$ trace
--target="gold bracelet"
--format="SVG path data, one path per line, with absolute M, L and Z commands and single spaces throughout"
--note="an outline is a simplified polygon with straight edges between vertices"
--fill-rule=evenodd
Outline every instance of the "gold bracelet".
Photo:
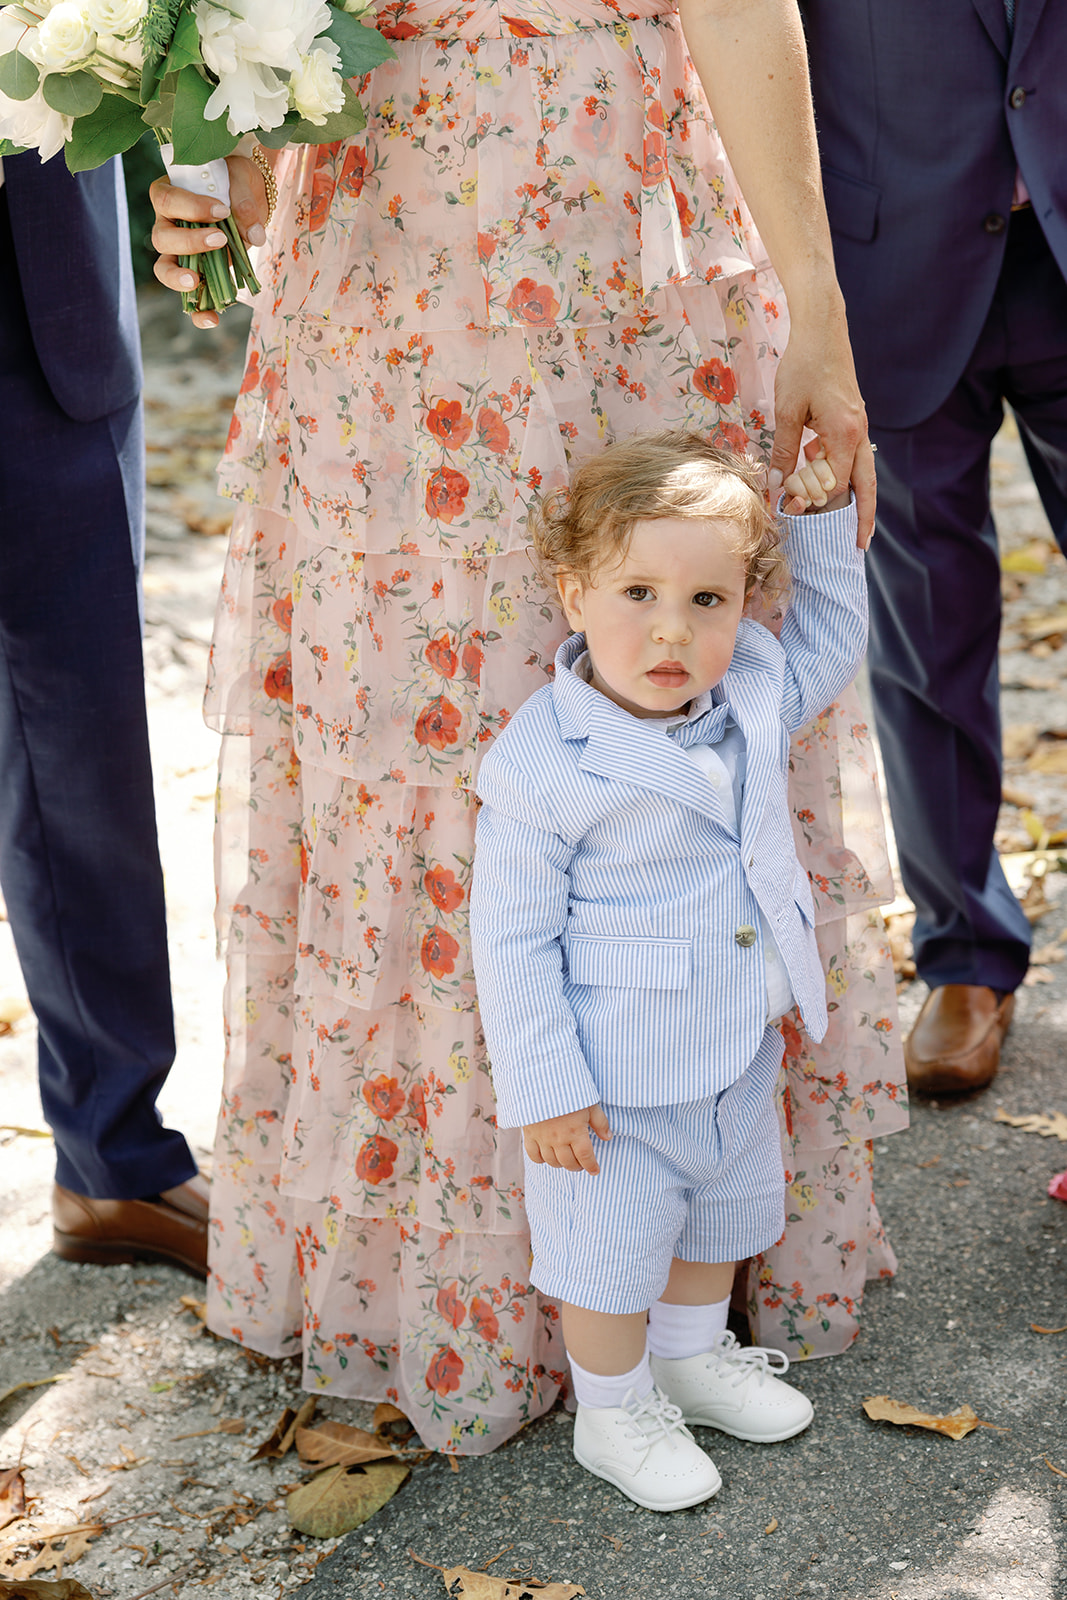
M 278 194 L 277 184 L 271 167 L 262 149 L 257 145 L 253 145 L 250 157 L 262 176 L 268 208 L 267 223 L 271 220 L 277 204 Z

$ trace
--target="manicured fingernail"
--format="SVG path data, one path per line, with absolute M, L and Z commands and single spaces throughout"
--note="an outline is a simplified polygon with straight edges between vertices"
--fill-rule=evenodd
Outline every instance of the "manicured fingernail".
M 226 244 L 227 240 L 225 234 L 218 230 L 214 230 L 206 235 L 204 242 L 205 246 L 209 248 L 218 247 Z
M 247 238 L 249 243 L 255 246 L 263 245 L 266 237 L 265 230 L 261 224 L 257 222 L 251 226 L 248 231 Z
M 772 490 L 779 489 L 783 482 L 783 472 L 777 468 L 772 468 L 768 475 L 768 481 L 769 485 Z
M 226 218 L 229 214 L 229 207 L 221 203 L 214 203 L 211 208 L 211 217 L 218 219 Z
M 196 279 L 191 273 L 183 273 L 179 279 L 179 284 L 182 290 L 190 290 L 195 287 Z

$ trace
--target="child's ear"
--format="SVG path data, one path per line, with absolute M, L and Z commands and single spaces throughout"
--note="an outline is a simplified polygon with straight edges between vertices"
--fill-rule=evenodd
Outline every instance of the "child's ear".
M 574 632 L 584 632 L 584 613 L 583 608 L 584 586 L 580 577 L 574 573 L 565 571 L 557 574 L 557 588 L 562 605 L 569 624 Z

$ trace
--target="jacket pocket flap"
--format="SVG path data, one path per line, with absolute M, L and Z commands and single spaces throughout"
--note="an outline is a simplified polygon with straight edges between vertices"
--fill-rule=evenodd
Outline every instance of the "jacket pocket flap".
M 568 939 L 567 952 L 570 982 L 580 985 L 650 989 L 682 989 L 689 984 L 692 967 L 691 943 L 687 940 L 610 938 L 593 935 L 573 935 Z
M 832 231 L 859 242 L 871 242 L 876 234 L 881 191 L 878 187 L 824 167 L 822 175 L 826 208 Z

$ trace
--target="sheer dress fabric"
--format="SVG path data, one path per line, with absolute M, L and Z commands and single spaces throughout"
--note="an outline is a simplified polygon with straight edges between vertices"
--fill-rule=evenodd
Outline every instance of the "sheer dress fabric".
M 691 425 L 763 456 L 771 443 L 774 364 L 786 338 L 786 307 L 725 160 L 673 13 L 654 4 L 476 5 L 447 10 L 428 1 L 378 13 L 398 56 L 357 85 L 369 122 L 357 140 L 284 152 L 247 362 L 220 479 L 237 505 L 216 623 L 205 712 L 223 737 L 217 838 L 219 935 L 228 957 L 226 1075 L 216 1154 L 209 1326 L 271 1356 L 301 1353 L 306 1387 L 399 1404 L 430 1447 L 481 1454 L 552 1404 L 566 1373 L 556 1310 L 529 1287 L 519 1133 L 497 1131 L 465 930 L 477 760 L 516 707 L 545 680 L 565 624 L 526 552 L 525 516 L 533 496 L 566 480 L 569 459 L 642 427 Z M 854 1338 L 866 1275 L 893 1269 L 871 1194 L 870 1139 L 905 1122 L 892 971 L 876 907 L 890 892 L 870 743 L 853 699 L 829 709 L 794 745 L 797 834 L 814 883 L 835 1013 L 830 1039 L 816 1051 L 792 1019 L 780 1100 L 794 1218 L 784 1242 L 751 1267 L 752 1316 L 760 1339 L 799 1354 L 833 1353 Z

